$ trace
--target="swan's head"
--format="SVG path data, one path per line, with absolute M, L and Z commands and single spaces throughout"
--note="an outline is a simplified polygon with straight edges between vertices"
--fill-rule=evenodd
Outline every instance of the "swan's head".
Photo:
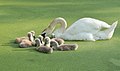
M 49 34 L 50 36 L 53 31 L 53 29 L 48 26 L 48 27 L 43 30 L 41 35 L 45 35 L 44 34 L 48 36 Z
M 47 33 L 44 32 L 40 35 L 44 38 L 45 38 Z
M 54 30 L 57 24 L 61 24 L 61 27 L 58 29 L 60 33 L 63 33 L 65 30 L 67 26 L 67 23 L 65 19 L 60 17 L 56 18 L 55 18 L 46 29 L 43 30 L 42 33 L 46 33 L 46 35 L 51 35 L 51 34 Z

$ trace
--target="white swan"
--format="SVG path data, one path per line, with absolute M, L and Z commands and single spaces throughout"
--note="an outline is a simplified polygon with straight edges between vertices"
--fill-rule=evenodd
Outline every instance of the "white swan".
M 92 41 L 101 40 L 108 39 L 112 38 L 114 31 L 117 25 L 118 21 L 115 22 L 111 25 L 107 24 L 107 23 L 96 19 L 90 18 L 83 18 L 78 20 L 74 23 L 67 29 L 66 30 L 67 24 L 67 23 L 65 19 L 60 17 L 55 19 L 50 23 L 50 24 L 43 32 L 43 33 L 47 33 L 47 35 L 49 35 L 53 32 L 57 38 L 58 37 L 61 38 L 65 40 L 85 40 Z M 56 24 L 61 24 L 61 28 L 58 29 L 54 31 Z

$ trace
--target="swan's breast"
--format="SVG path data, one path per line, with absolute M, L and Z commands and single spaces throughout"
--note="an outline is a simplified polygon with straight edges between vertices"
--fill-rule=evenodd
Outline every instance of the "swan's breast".
M 63 34 L 61 30 L 62 29 L 57 29 L 52 33 L 55 34 L 55 37 L 61 37 L 62 33 Z

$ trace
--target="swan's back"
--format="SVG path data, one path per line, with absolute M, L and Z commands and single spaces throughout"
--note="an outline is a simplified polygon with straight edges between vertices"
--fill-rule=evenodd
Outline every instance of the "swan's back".
M 95 34 L 96 33 L 102 29 L 103 28 L 108 28 L 111 26 L 106 23 L 102 21 L 96 19 L 90 18 L 83 18 L 78 20 L 70 26 L 66 31 L 67 35 L 68 33 L 71 34 L 75 34 L 84 32 L 89 33 Z

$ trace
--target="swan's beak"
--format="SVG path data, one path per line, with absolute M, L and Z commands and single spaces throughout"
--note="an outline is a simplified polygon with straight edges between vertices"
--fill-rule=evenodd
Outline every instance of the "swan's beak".
M 42 38 L 45 38 L 47 34 L 47 33 L 44 32 L 40 35 L 44 37 Z

